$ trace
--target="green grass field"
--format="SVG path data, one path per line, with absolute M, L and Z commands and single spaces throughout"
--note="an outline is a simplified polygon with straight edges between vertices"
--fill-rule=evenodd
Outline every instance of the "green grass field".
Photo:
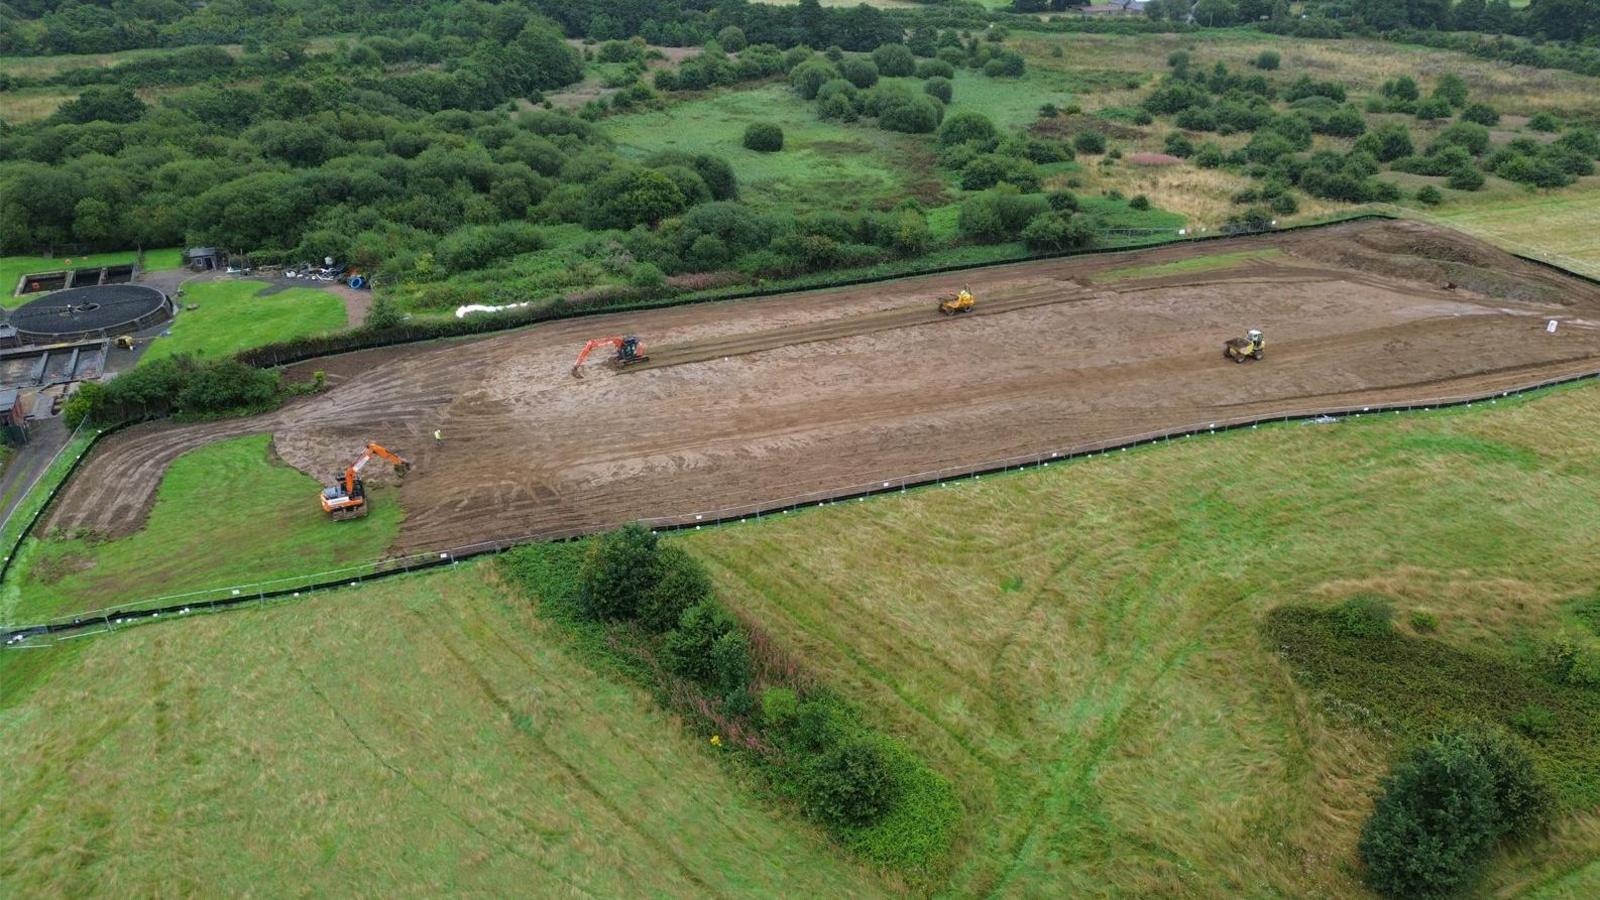
M 213 358 L 224 357 L 253 346 L 340 330 L 347 325 L 344 301 L 330 292 L 309 288 L 290 288 L 263 296 L 268 285 L 259 281 L 192 281 L 186 285 L 181 303 L 198 305 L 199 309 L 181 311 L 171 326 L 171 334 L 155 340 L 142 359 L 157 359 L 188 352 Z
M 926 139 L 884 131 L 871 126 L 843 124 L 818 120 L 813 105 L 799 98 L 786 85 L 776 84 L 749 89 L 720 92 L 704 98 L 677 103 L 664 110 L 612 116 L 603 125 L 625 154 L 641 156 L 664 149 L 711 153 L 724 157 L 734 166 L 744 199 L 757 204 L 800 211 L 870 206 L 874 201 L 902 198 L 910 193 L 935 198 L 943 187 L 933 173 L 933 152 Z M 774 120 L 785 129 L 785 148 L 777 153 L 760 153 L 743 148 L 742 135 L 748 123 Z
M 1593 592 L 1600 549 L 1600 388 L 1590 386 L 1490 408 L 1416 416 L 1373 417 L 1322 427 L 1289 426 L 1183 441 L 1176 445 L 693 533 L 683 543 L 713 566 L 722 595 L 832 677 L 959 787 L 971 829 L 947 888 L 954 895 L 1345 896 L 1360 894 L 1353 843 L 1374 786 L 1400 736 L 1369 731 L 1329 714 L 1293 682 L 1261 632 L 1266 611 L 1283 604 L 1329 605 L 1363 590 L 1392 597 L 1403 623 L 1413 609 L 1433 612 L 1446 645 L 1512 662 L 1565 624 L 1564 604 Z M 1496 860 L 1484 893 L 1543 886 L 1578 897 L 1595 887 L 1593 861 L 1600 852 L 1600 811 L 1570 812 L 1548 841 Z
M 71 535 L 30 538 L 0 595 L 0 622 L 35 621 L 194 589 L 217 588 L 371 562 L 381 555 L 398 530 L 403 513 L 392 492 L 374 486 L 371 515 L 362 520 L 333 523 L 316 502 L 321 484 L 271 456 L 269 436 L 259 435 L 217 443 L 178 457 L 163 480 L 146 525 L 134 534 L 113 540 Z
M 1600 548 L 1600 387 L 1582 386 L 1470 409 L 1246 431 L 675 536 L 713 568 L 722 597 L 761 624 L 958 787 L 964 822 L 940 893 L 1234 896 L 1361 896 L 1353 845 L 1378 777 L 1407 734 L 1367 728 L 1295 682 L 1263 631 L 1268 611 L 1287 604 L 1328 607 L 1358 592 L 1390 597 L 1406 639 L 1503 666 L 1521 666 L 1544 638 L 1574 629 L 1576 602 L 1593 595 Z M 754 792 L 645 701 L 598 678 L 480 565 L 270 607 L 0 654 L 7 675 L 0 748 L 17 801 L 7 805 L 5 879 L 24 891 L 74 893 L 166 883 L 299 885 L 337 894 L 353 884 L 461 889 L 697 894 L 731 892 L 866 895 L 905 887 L 842 861 L 811 828 L 763 805 Z M 1481 892 L 1578 898 L 1600 887 L 1600 810 L 1567 806 L 1546 838 L 1495 857 Z M 1406 622 L 1419 609 L 1438 617 L 1438 634 L 1415 633 Z M 1563 796 L 1589 796 L 1600 773 L 1580 773 Z M 263 438 L 233 444 L 259 467 Z M 273 761 L 260 777 L 238 777 L 251 760 Z M 224 851 L 248 827 L 249 851 Z M 227 526 L 188 521 L 189 536 Z
M 819 831 L 771 809 L 728 775 L 700 734 L 688 733 L 640 692 L 596 676 L 559 631 L 494 580 L 492 565 L 479 564 L 261 609 L 138 629 L 41 651 L 13 651 L 50 676 L 23 686 L 8 678 L 0 705 L 0 774 L 7 786 L 0 831 L 0 877 L 14 895 L 158 894 L 172 891 L 219 894 L 611 896 L 878 896 L 885 886 L 836 854 Z
M 1591 176 L 1568 188 L 1555 192 L 1532 192 L 1518 188 L 1499 195 L 1481 198 L 1464 197 L 1433 210 L 1420 211 L 1423 216 L 1515 251 L 1545 259 L 1570 270 L 1600 278 L 1600 176 Z
M 34 299 L 36 295 L 11 296 L 19 280 L 24 275 L 38 272 L 121 264 L 132 262 L 137 258 L 137 251 L 128 250 L 107 253 L 78 256 L 48 257 L 12 256 L 0 257 L 0 307 L 13 308 Z M 177 248 L 164 248 L 145 251 L 144 269 L 148 271 L 178 269 L 181 265 L 181 250 Z

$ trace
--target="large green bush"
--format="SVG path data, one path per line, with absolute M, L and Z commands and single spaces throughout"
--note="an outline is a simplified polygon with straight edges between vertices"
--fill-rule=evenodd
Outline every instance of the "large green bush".
M 895 799 L 896 785 L 882 750 L 870 739 L 858 738 L 842 742 L 815 757 L 807 767 L 803 782 L 804 792 L 802 802 L 808 813 L 824 822 L 841 827 L 860 827 L 876 821 L 889 809 Z
M 713 683 L 717 674 L 717 668 L 713 656 L 713 649 L 720 638 L 737 628 L 737 624 L 732 615 L 713 599 L 708 598 L 685 610 L 681 617 L 677 628 L 667 634 L 663 647 L 664 656 L 670 669 L 678 675 L 705 684 Z
M 841 77 L 839 70 L 825 59 L 811 59 L 797 66 L 790 73 L 789 81 L 792 88 L 805 100 L 814 100 L 822 85 L 833 79 Z
M 632 523 L 604 535 L 594 541 L 581 571 L 578 595 L 580 607 L 589 618 L 597 620 L 630 620 L 639 617 L 657 583 L 660 572 L 656 535 L 642 524 Z
M 685 550 L 674 544 L 658 545 L 652 565 L 655 582 L 648 587 L 637 608 L 637 618 L 641 627 L 652 632 L 665 632 L 677 626 L 684 612 L 712 595 L 713 588 L 710 576 L 699 562 Z M 703 237 L 716 240 L 708 235 Z
M 871 60 L 863 59 L 848 59 L 840 65 L 839 70 L 842 76 L 857 87 L 863 89 L 871 87 L 877 83 L 880 74 L 877 67 Z
M 1412 751 L 1385 779 L 1373 813 L 1364 826 L 1358 846 L 1370 886 L 1391 897 L 1424 898 L 1453 896 L 1472 884 L 1492 845 L 1503 836 L 1525 834 L 1542 821 L 1549 807 L 1548 796 L 1525 752 L 1505 736 L 1481 730 L 1463 730 L 1444 733 Z
M 743 136 L 743 146 L 748 149 L 760 152 L 776 152 L 782 150 L 784 143 L 784 133 L 778 124 L 770 122 L 756 122 L 750 124 L 746 129 Z
M 985 151 L 991 150 L 999 143 L 999 133 L 991 120 L 981 113 L 970 111 L 960 111 L 946 117 L 938 132 L 939 144 L 947 146 L 966 144 L 975 144 Z
M 871 56 L 879 74 L 886 77 L 900 77 L 914 75 L 917 63 L 912 53 L 904 44 L 885 44 L 875 49 Z

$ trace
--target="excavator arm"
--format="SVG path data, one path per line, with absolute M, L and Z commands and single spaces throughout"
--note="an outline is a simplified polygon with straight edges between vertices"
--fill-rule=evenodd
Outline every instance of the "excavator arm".
M 589 340 L 581 350 L 573 367 L 572 371 L 575 377 L 582 377 L 581 372 L 582 367 L 591 353 L 597 348 L 605 346 L 615 346 L 620 347 L 623 339 L 618 337 Z
M 583 378 L 582 369 L 590 354 L 596 349 L 609 346 L 616 348 L 616 361 L 623 364 L 645 361 L 644 347 L 637 337 L 630 336 L 626 337 L 617 336 L 606 338 L 589 340 L 581 350 L 571 371 L 574 377 Z
M 345 469 L 337 486 L 324 492 L 323 503 L 325 510 L 332 512 L 343 505 L 354 507 L 365 506 L 358 487 L 360 473 L 375 456 L 391 463 L 399 476 L 403 477 L 410 468 L 409 461 L 376 443 L 368 442 L 357 460 Z M 364 508 L 358 515 L 365 515 Z

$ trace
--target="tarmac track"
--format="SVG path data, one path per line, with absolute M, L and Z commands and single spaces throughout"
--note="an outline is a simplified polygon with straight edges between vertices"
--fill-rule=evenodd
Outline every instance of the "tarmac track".
M 1045 261 L 825 291 L 557 322 L 481 339 L 361 352 L 297 365 L 290 376 L 325 370 L 331 388 L 265 416 L 192 425 L 157 424 L 133 428 L 106 439 L 62 495 L 45 528 L 120 536 L 140 527 L 165 467 L 181 453 L 226 437 L 270 431 L 280 457 L 325 481 L 370 438 L 399 451 L 415 462 L 404 484 L 375 502 L 401 502 L 407 515 L 393 553 L 440 550 L 482 541 L 599 528 L 635 518 L 687 514 L 829 490 L 842 492 L 876 481 L 1230 418 L 1378 403 L 1418 401 L 1515 388 L 1553 377 L 1600 370 L 1600 287 L 1516 259 L 1462 235 L 1417 223 L 1366 221 L 1313 230 L 1094 257 Z M 1266 246 L 1282 254 L 1228 268 L 1095 284 L 1097 273 Z M 622 370 L 591 362 L 582 381 L 567 373 L 584 338 L 621 333 L 639 334 L 652 359 Z M 1267 359 L 1241 366 L 1223 361 L 1219 344 L 1249 327 L 1264 328 Z M 966 283 L 979 298 L 975 311 L 954 318 L 936 313 L 936 298 Z M 308 492 L 307 515 L 322 515 Z

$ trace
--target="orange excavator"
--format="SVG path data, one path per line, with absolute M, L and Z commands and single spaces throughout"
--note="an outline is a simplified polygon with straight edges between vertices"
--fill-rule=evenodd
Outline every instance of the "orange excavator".
M 322 508 L 336 521 L 365 517 L 369 511 L 365 493 L 364 483 L 359 476 L 364 467 L 375 457 L 383 458 L 392 464 L 397 475 L 403 477 L 410 467 L 410 463 L 398 455 L 375 443 L 368 442 L 357 460 L 342 473 L 335 484 L 325 488 L 320 495 Z
M 636 336 L 627 336 L 625 337 L 613 337 L 588 341 L 580 352 L 571 371 L 574 377 L 583 378 L 582 368 L 592 352 L 601 347 L 612 346 L 616 348 L 612 361 L 620 367 L 648 360 L 644 346 Z

